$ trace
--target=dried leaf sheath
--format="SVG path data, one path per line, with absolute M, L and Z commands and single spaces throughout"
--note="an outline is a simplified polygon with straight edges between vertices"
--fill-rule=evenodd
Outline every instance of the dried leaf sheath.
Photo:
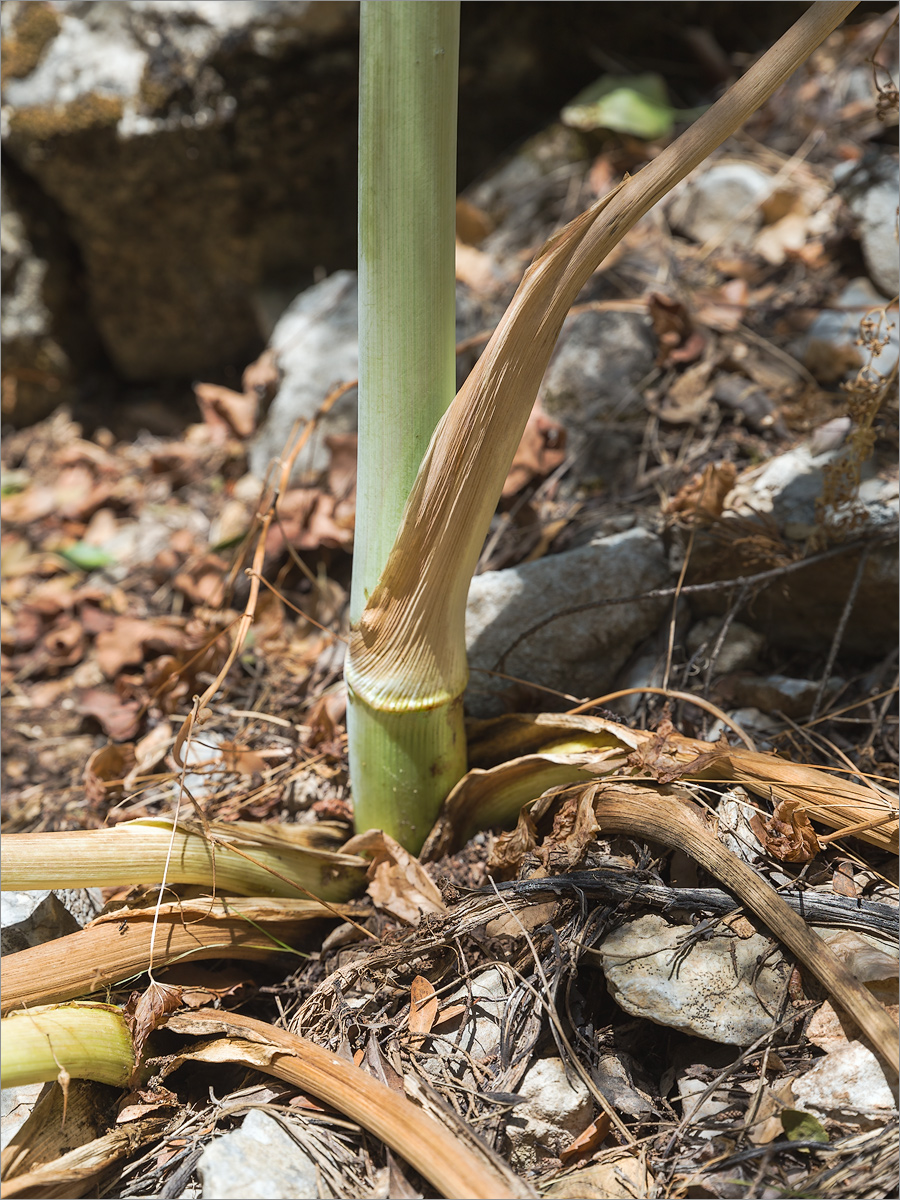
M 466 595 L 489 522 L 565 316 L 578 293 L 597 265 L 648 210 L 742 124 L 856 6 L 844 0 L 839 3 L 816 3 L 727 94 L 654 161 L 567 226 L 544 249 L 529 269 L 482 357 L 437 428 L 414 485 L 397 538 L 383 574 L 351 639 L 346 677 L 354 691 L 373 706 L 395 712 L 432 707 L 460 695 L 466 684 L 464 621 Z

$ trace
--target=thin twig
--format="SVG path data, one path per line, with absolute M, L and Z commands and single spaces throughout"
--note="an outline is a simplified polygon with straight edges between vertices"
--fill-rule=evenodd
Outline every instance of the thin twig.
M 841 646 L 847 625 L 860 588 L 870 548 L 866 544 L 861 553 L 857 569 L 830 646 L 827 660 L 810 715 L 810 719 L 815 719 L 818 715 L 828 682 Z

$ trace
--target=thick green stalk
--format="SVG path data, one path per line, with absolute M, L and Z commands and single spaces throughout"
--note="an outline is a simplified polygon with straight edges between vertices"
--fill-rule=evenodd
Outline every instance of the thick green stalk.
M 127 1087 L 135 1066 L 135 1054 L 131 1035 L 121 1010 L 109 1005 L 90 1003 L 72 1003 L 20 1011 L 4 1018 L 0 1043 L 0 1076 L 4 1088 L 55 1080 L 63 1069 L 72 1077 L 88 1079 L 121 1087 Z
M 459 0 L 364 0 L 361 6 L 361 54 L 359 156 L 359 447 L 356 533 L 351 606 L 351 621 L 358 621 L 380 577 L 399 528 L 404 507 L 433 431 L 455 394 L 455 178 Z M 349 748 L 357 829 L 380 827 L 414 851 L 420 847 L 447 792 L 466 769 L 461 697 L 466 682 L 465 663 L 451 685 L 422 697 L 406 681 L 374 694 L 350 654 L 347 667 Z

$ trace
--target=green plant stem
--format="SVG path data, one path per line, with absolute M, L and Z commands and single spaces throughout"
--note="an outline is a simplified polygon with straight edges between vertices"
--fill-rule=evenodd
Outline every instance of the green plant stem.
M 73 1003 L 21 1011 L 4 1018 L 0 1040 L 0 1074 L 4 1088 L 55 1080 L 63 1070 L 73 1078 L 88 1079 L 121 1087 L 127 1086 L 134 1070 L 135 1058 L 132 1037 L 120 1008 L 104 1004 Z
M 682 136 L 633 177 L 626 180 L 558 233 L 536 257 L 479 361 L 441 421 L 424 458 L 385 569 L 353 629 L 348 657 L 356 679 L 365 680 L 369 694 L 390 693 L 416 679 L 421 704 L 441 694 L 454 694 L 465 668 L 465 613 L 468 588 L 492 514 L 568 309 L 593 271 L 643 215 L 755 112 L 852 10 L 855 2 L 814 3 L 770 51 Z
M 436 426 L 455 394 L 455 178 L 459 11 L 458 0 L 393 0 L 392 4 L 366 0 L 361 5 L 359 213 L 359 446 L 356 531 L 350 620 L 358 621 L 388 559 L 412 484 Z M 465 686 L 465 662 L 452 687 L 424 697 L 417 694 L 414 679 L 375 693 L 350 657 L 347 668 L 349 749 L 357 830 L 380 827 L 411 849 L 418 850 L 448 789 L 466 769 L 460 696 Z

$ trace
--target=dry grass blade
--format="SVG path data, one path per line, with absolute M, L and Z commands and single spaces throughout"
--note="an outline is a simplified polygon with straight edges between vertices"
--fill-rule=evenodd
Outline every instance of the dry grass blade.
M 725 848 L 704 824 L 698 812 L 679 801 L 631 784 L 593 784 L 597 819 L 604 833 L 621 833 L 645 838 L 682 850 L 734 892 L 798 958 L 858 1024 L 892 1080 L 897 1078 L 900 1043 L 897 1023 L 828 947 L 753 869 Z
M 359 858 L 302 844 L 296 829 L 257 825 L 247 822 L 211 823 L 203 830 L 180 824 L 173 835 L 172 822 L 166 819 L 142 819 L 122 824 L 114 829 L 6 835 L 0 848 L 3 890 L 160 884 L 168 861 L 167 883 L 196 884 L 220 891 L 249 895 L 297 897 L 298 892 L 322 901 L 342 901 L 364 889 L 367 864 Z
M 304 1090 L 350 1117 L 403 1157 L 445 1196 L 508 1200 L 535 1195 L 529 1187 L 495 1161 L 486 1147 L 482 1160 L 407 1099 L 342 1058 L 305 1039 L 251 1018 L 207 1009 L 190 1014 L 178 1013 L 167 1019 L 166 1028 L 186 1035 L 224 1034 L 227 1039 L 237 1039 L 234 1061 L 247 1061 L 255 1067 Z M 264 1056 L 241 1054 L 240 1041 L 253 1043 L 252 1050 L 266 1052 Z
M 151 942 L 154 907 L 137 910 L 122 910 L 95 921 L 83 930 L 8 956 L 3 961 L 2 1014 L 21 1007 L 62 1002 L 114 985 L 146 970 L 150 964 Z M 159 969 L 177 960 L 232 959 L 264 961 L 288 952 L 323 921 L 341 915 L 315 901 L 295 900 L 233 899 L 226 901 L 203 898 L 163 905 L 158 912 L 154 964 Z

